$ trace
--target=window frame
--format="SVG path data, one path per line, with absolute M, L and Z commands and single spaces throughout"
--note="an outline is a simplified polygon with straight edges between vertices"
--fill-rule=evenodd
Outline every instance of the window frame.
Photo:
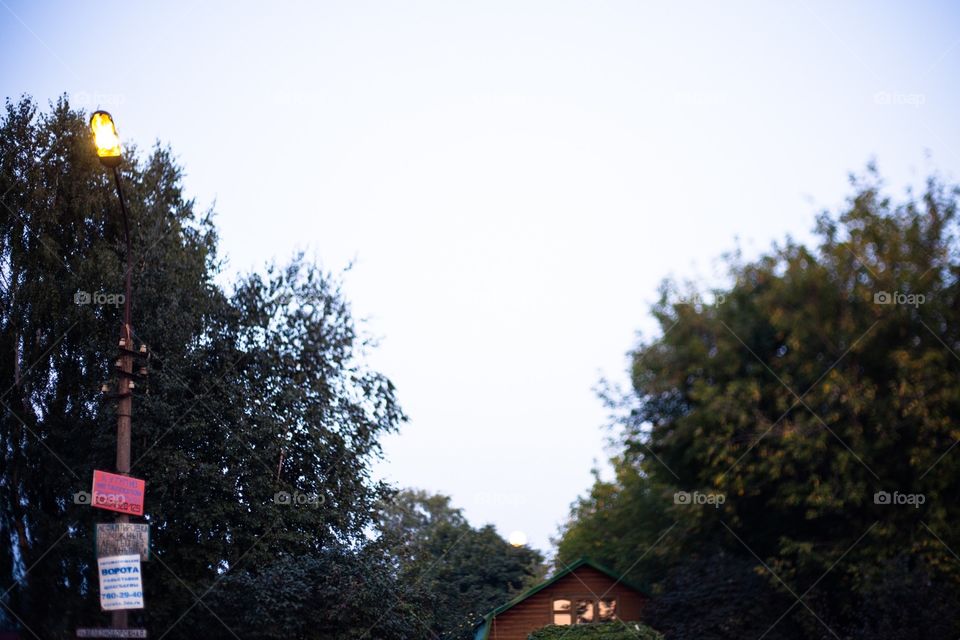
M 615 621 L 619 619 L 619 599 L 618 595 L 608 596 L 606 594 L 595 599 L 594 603 L 596 615 L 596 622 L 599 623 Z M 605 600 L 613 602 L 613 616 L 606 620 L 601 619 L 600 603 Z
M 561 626 L 569 626 L 586 625 L 619 620 L 619 613 L 620 593 L 598 595 L 593 594 L 557 595 L 551 596 L 548 603 L 549 609 L 549 624 Z M 590 622 L 577 622 L 576 603 L 581 600 L 587 600 L 591 602 L 593 618 Z M 601 600 L 612 600 L 614 604 L 613 617 L 608 620 L 600 621 L 600 604 Z M 571 622 L 567 624 L 559 625 L 555 621 L 555 614 L 565 614 L 570 616 Z M 569 611 L 557 610 L 555 603 L 563 599 L 570 603 Z
M 567 596 L 555 596 L 550 599 L 549 604 L 550 608 L 549 617 L 550 624 L 562 626 L 570 626 L 574 624 L 574 607 L 575 599 Z M 556 622 L 556 615 L 565 615 L 569 616 L 571 621 L 564 625 Z M 556 603 L 562 600 L 568 601 L 569 607 L 566 611 L 558 609 Z

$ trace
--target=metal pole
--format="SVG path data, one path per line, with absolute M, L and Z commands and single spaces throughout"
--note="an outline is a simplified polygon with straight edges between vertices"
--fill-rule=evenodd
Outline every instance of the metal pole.
M 113 167 L 113 173 L 116 189 L 121 207 L 126 249 L 125 293 L 124 320 L 124 325 L 128 330 L 130 327 L 130 321 L 132 290 L 132 256 L 131 241 L 129 227 L 128 214 L 121 186 L 119 172 L 117 167 Z
M 114 180 L 121 207 L 126 249 L 126 258 L 124 312 L 124 317 L 120 335 L 120 369 L 128 375 L 118 374 L 117 437 L 116 472 L 127 476 L 130 472 L 131 442 L 132 392 L 130 385 L 133 369 L 133 348 L 131 321 L 132 289 L 132 271 L 133 265 L 128 215 L 121 187 L 120 177 L 117 167 L 113 167 Z M 128 629 L 128 612 L 124 610 L 112 611 L 112 628 Z M 116 523 L 125 523 L 129 521 L 129 516 L 125 514 L 117 514 Z

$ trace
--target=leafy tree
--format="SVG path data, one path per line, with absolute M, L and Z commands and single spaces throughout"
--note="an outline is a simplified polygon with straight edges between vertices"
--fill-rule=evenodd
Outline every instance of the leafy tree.
M 632 392 L 623 402 L 622 460 L 636 480 L 596 489 L 578 508 L 560 546 L 608 545 L 599 535 L 602 517 L 624 517 L 618 528 L 639 527 L 637 547 L 656 546 L 657 562 L 644 562 L 647 580 L 663 583 L 670 572 L 707 550 L 745 559 L 779 592 L 805 594 L 803 602 L 832 628 L 843 629 L 854 622 L 868 585 L 889 561 L 905 554 L 921 564 L 950 600 L 957 591 L 960 567 L 950 549 L 960 548 L 953 522 L 960 514 L 951 494 L 960 476 L 960 460 L 951 449 L 960 438 L 955 419 L 960 413 L 960 342 L 956 191 L 931 178 L 922 194 L 894 202 L 873 170 L 853 181 L 854 195 L 839 215 L 823 214 L 817 220 L 818 245 L 812 249 L 790 240 L 749 263 L 736 254 L 727 257 L 732 286 L 705 296 L 668 282 L 653 312 L 661 327 L 660 338 L 640 344 L 633 353 Z M 813 638 L 828 633 L 807 608 L 796 603 L 796 625 Z M 671 499 L 676 491 L 723 497 L 720 505 L 677 504 Z M 883 504 L 884 495 L 923 495 L 923 505 Z M 616 498 L 617 506 L 599 509 L 604 492 Z M 659 505 L 643 505 L 658 490 L 663 497 Z M 956 622 L 951 620 L 952 632 L 929 637 L 956 637 Z M 608 557 L 624 551 L 612 541 Z M 661 525 L 664 513 L 673 525 Z
M 594 483 L 588 495 L 580 498 L 572 505 L 570 517 L 556 543 L 558 566 L 567 566 L 583 556 L 587 556 L 629 578 L 632 583 L 651 588 L 650 577 L 663 574 L 672 558 L 664 555 L 663 550 L 656 542 L 675 523 L 668 512 L 666 494 L 673 491 L 670 487 L 658 486 L 636 466 L 621 456 L 612 460 L 616 476 L 611 482 L 603 481 L 596 471 Z
M 113 411 L 99 402 L 99 384 L 109 379 L 122 310 L 117 306 L 77 303 L 76 292 L 121 293 L 121 228 L 111 184 L 93 153 L 85 118 L 62 99 L 43 115 L 29 98 L 7 103 L 0 128 L 0 324 L 0 348 L 9 366 L 1 367 L 0 470 L 0 571 L 6 581 L 19 583 L 2 599 L 8 619 L 45 638 L 72 635 L 72 625 L 101 619 L 91 572 L 93 523 L 107 519 L 86 506 L 74 504 L 73 493 L 88 489 L 93 468 L 112 469 L 115 433 Z M 136 326 L 151 344 L 182 366 L 189 380 L 217 370 L 183 349 L 203 333 L 207 319 L 225 305 L 225 298 L 209 282 L 216 263 L 215 236 L 208 214 L 197 214 L 180 191 L 180 173 L 167 150 L 158 147 L 143 161 L 133 148 L 124 174 L 138 259 L 133 274 L 137 295 L 134 308 Z M 154 424 L 145 419 L 143 399 L 137 399 L 134 456 L 142 454 L 174 421 Z M 187 414 L 183 387 L 178 384 L 167 414 L 179 418 Z M 167 376 L 154 377 L 153 392 L 161 391 Z M 150 491 L 148 506 L 159 506 L 161 494 Z M 153 530 L 161 546 L 165 530 L 160 522 Z
M 403 583 L 424 588 L 432 596 L 424 616 L 430 619 L 431 637 L 470 640 L 475 623 L 487 612 L 500 605 L 543 576 L 543 556 L 529 547 L 514 547 L 501 537 L 491 525 L 478 528 L 471 527 L 459 509 L 451 507 L 449 497 L 429 494 L 419 490 L 404 490 L 383 504 L 381 519 L 384 544 L 388 544 Z
M 413 637 L 431 637 L 432 632 L 423 619 L 424 611 L 429 610 L 428 595 L 419 585 L 409 585 L 397 580 L 381 550 L 374 545 L 360 550 L 330 549 L 305 556 L 282 556 L 253 572 L 241 572 L 226 577 L 220 587 L 211 593 L 210 607 L 226 620 L 230 620 L 240 636 L 251 640 L 281 638 L 322 639 L 326 638 L 404 640 Z M 219 633 L 214 628 L 213 635 L 225 635 L 222 627 Z
M 941 575 L 931 570 L 916 558 L 903 555 L 885 563 L 858 593 L 859 605 L 849 637 L 855 640 L 919 640 L 927 638 L 956 638 L 957 613 L 960 609 L 960 592 Z
M 807 613 L 788 594 L 778 589 L 763 575 L 756 571 L 756 562 L 752 557 L 734 556 L 721 550 L 711 550 L 690 557 L 680 565 L 671 568 L 661 586 L 661 593 L 651 601 L 644 616 L 645 620 L 670 638 L 727 639 L 763 638 L 773 640 L 805 640 L 810 632 L 802 619 Z M 822 626 L 812 637 L 831 634 Z
M 215 595 L 218 589 L 260 588 L 303 559 L 294 574 L 315 578 L 321 568 L 329 577 L 316 588 L 333 590 L 379 555 L 364 550 L 385 486 L 370 479 L 370 462 L 380 454 L 378 438 L 403 420 L 390 380 L 360 365 L 367 342 L 357 332 L 336 278 L 299 259 L 241 279 L 229 293 L 213 284 L 220 267 L 211 212 L 200 213 L 182 193 L 181 173 L 168 150 L 158 146 L 145 158 L 128 145 L 122 173 L 130 214 L 135 258 L 133 322 L 136 336 L 153 351 L 149 392 L 134 398 L 132 475 L 147 479 L 146 520 L 151 526 L 153 559 L 144 568 L 147 609 L 130 620 L 170 639 L 204 634 L 219 638 L 249 619 Z M 86 117 L 61 99 L 43 114 L 29 98 L 7 103 L 0 127 L 0 352 L 9 364 L 0 369 L 0 575 L 13 586 L 0 599 L 7 622 L 22 626 L 25 637 L 72 638 L 74 627 L 103 625 L 105 615 L 99 611 L 92 536 L 95 522 L 111 520 L 108 513 L 73 503 L 73 493 L 88 489 L 93 469 L 113 469 L 115 417 L 112 407 L 99 401 L 98 387 L 110 377 L 122 309 L 111 306 L 74 303 L 75 292 L 117 292 L 122 281 L 121 235 L 113 188 L 93 153 Z M 346 629 L 365 623 L 370 612 L 355 606 L 317 612 Z M 366 602 L 387 588 L 394 576 L 382 571 L 354 601 Z M 392 633 L 416 634 L 415 620 L 409 615 L 391 620 Z

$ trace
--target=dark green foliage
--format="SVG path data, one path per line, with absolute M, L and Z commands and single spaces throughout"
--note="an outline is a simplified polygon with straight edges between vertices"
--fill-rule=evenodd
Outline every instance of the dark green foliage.
M 280 638 L 318 639 L 337 638 L 347 639 L 376 638 L 384 640 L 405 640 L 412 637 L 434 637 L 422 618 L 427 594 L 422 590 L 399 582 L 394 574 L 387 570 L 388 562 L 376 549 L 369 548 L 359 552 L 339 550 L 318 552 L 307 556 L 283 556 L 258 569 L 256 573 L 241 573 L 227 577 L 210 596 L 210 607 L 224 620 L 229 620 L 233 630 L 242 638 L 253 640 Z M 226 628 L 211 620 L 214 636 L 227 634 Z
M 72 502 L 74 492 L 88 490 L 93 468 L 112 469 L 115 432 L 113 411 L 98 401 L 100 384 L 109 379 L 122 311 L 118 306 L 75 305 L 75 292 L 122 293 L 119 213 L 113 187 L 93 152 L 84 116 L 60 100 L 48 114 L 38 114 L 34 103 L 27 100 L 7 104 L 0 128 L 0 348 L 5 365 L 0 367 L 0 495 L 0 569 L 6 585 L 19 578 L 21 583 L 4 598 L 5 612 L 45 638 L 67 634 L 72 623 L 101 619 L 91 585 L 92 529 L 106 514 Z M 216 372 L 217 364 L 188 349 L 214 314 L 225 307 L 225 298 L 210 284 L 216 238 L 207 216 L 195 214 L 179 190 L 180 174 L 166 150 L 157 147 L 148 158 L 125 167 L 125 187 L 131 210 L 133 240 L 136 246 L 134 319 L 143 339 L 172 360 L 188 378 Z M 184 388 L 158 373 L 152 382 L 155 400 L 169 384 L 177 389 L 166 410 L 171 420 L 160 422 L 138 417 L 134 445 L 135 460 L 179 417 L 187 416 Z M 163 495 L 148 492 L 148 509 L 163 512 Z M 167 461 L 148 457 L 140 463 L 164 469 Z M 166 533 L 162 517 L 153 529 L 158 543 Z M 136 399 L 136 412 L 149 412 L 152 402 Z
M 622 449 L 615 483 L 596 483 L 591 495 L 577 503 L 559 546 L 562 561 L 585 551 L 631 573 L 631 579 L 656 583 L 667 603 L 660 609 L 664 629 L 697 629 L 678 638 L 737 637 L 722 629 L 735 614 L 727 607 L 700 609 L 701 620 L 692 622 L 679 604 L 686 598 L 703 599 L 703 583 L 736 583 L 734 590 L 754 591 L 754 581 L 742 581 L 744 561 L 790 604 L 806 594 L 774 631 L 833 637 L 816 616 L 838 631 L 869 626 L 864 607 L 891 559 L 909 556 L 945 602 L 953 602 L 960 591 L 960 567 L 952 551 L 960 548 L 956 522 L 960 513 L 954 490 L 960 481 L 957 418 L 960 413 L 960 263 L 956 215 L 957 191 L 932 180 L 923 194 L 898 203 L 886 197 L 874 173 L 856 182 L 848 208 L 837 216 L 822 215 L 817 222 L 819 245 L 811 248 L 790 242 L 749 263 L 734 255 L 728 261 L 732 286 L 691 305 L 696 293 L 667 284 L 653 312 L 661 327 L 661 338 L 639 345 L 633 356 L 633 393 L 622 400 Z M 875 493 L 923 494 L 922 506 L 875 504 Z M 720 506 L 674 503 L 676 491 L 724 496 Z M 928 638 L 955 638 L 960 630 L 955 616 L 947 615 Z M 924 296 L 886 305 L 885 295 Z
M 395 581 L 393 572 L 359 569 L 376 563 L 364 548 L 384 487 L 370 480 L 369 465 L 379 453 L 378 438 L 403 420 L 390 381 L 360 365 L 365 341 L 358 335 L 336 279 L 301 261 L 242 279 L 229 295 L 212 282 L 219 268 L 210 214 L 199 214 L 181 192 L 181 173 L 167 150 L 158 147 L 145 159 L 128 146 L 122 174 L 130 212 L 135 259 L 133 321 L 136 338 L 152 348 L 150 392 L 134 398 L 132 475 L 147 478 L 146 519 L 151 525 L 154 557 L 144 568 L 147 611 L 132 616 L 132 624 L 144 624 L 155 638 L 220 637 L 247 620 L 250 607 L 230 609 L 216 591 L 227 586 L 240 602 L 256 597 L 243 591 L 289 575 L 293 581 L 324 575 L 370 574 L 370 591 L 357 594 L 357 603 L 383 599 Z M 98 402 L 98 389 L 109 377 L 119 335 L 120 308 L 74 304 L 74 292 L 122 292 L 121 231 L 114 188 L 94 155 L 84 114 L 72 111 L 63 99 L 42 115 L 30 100 L 7 104 L 0 131 L 0 360 L 0 559 L 4 587 L 19 581 L 1 600 L 0 621 L 22 624 L 24 637 L 71 638 L 75 626 L 103 625 L 108 617 L 99 611 L 92 539 L 94 522 L 110 520 L 109 513 L 72 502 L 74 492 L 88 490 L 93 468 L 113 469 L 116 419 L 111 405 Z M 370 611 L 353 605 L 336 611 L 321 608 L 310 621 L 348 630 L 369 621 Z M 385 622 L 397 638 L 401 624 L 416 622 L 408 614 Z M 346 584 L 333 577 L 317 585 L 320 594 Z M 290 494 L 290 505 L 274 499 L 279 492 Z
M 732 639 L 763 637 L 772 640 L 802 640 L 807 637 L 797 626 L 797 620 L 808 615 L 798 603 L 787 593 L 777 589 L 766 576 L 756 570 L 756 560 L 719 551 L 695 556 L 670 571 L 662 587 L 660 595 L 649 604 L 644 616 L 645 621 L 665 634 L 667 638 Z M 820 632 L 830 634 L 824 627 Z
M 489 525 L 477 529 L 470 526 L 459 510 L 450 506 L 448 497 L 410 490 L 400 492 L 384 504 L 381 518 L 384 544 L 389 544 L 403 583 L 430 593 L 429 605 L 421 615 L 430 621 L 431 637 L 471 640 L 473 625 L 487 612 L 504 603 L 543 576 L 543 557 L 536 551 L 527 547 L 513 547 Z
M 901 556 L 886 563 L 862 589 L 858 614 L 849 636 L 853 640 L 923 640 L 929 638 L 956 638 L 957 613 L 960 609 L 960 594 L 955 587 L 911 557 Z
M 653 543 L 675 523 L 666 509 L 669 487 L 658 487 L 634 466 L 625 462 L 621 457 L 613 460 L 616 474 L 614 481 L 604 482 L 597 476 L 589 494 L 575 502 L 572 508 L 570 521 L 557 545 L 557 558 L 564 566 L 586 556 L 622 575 L 628 573 L 633 583 L 649 589 L 651 575 L 663 575 L 671 558 L 663 553 L 664 547 Z
M 550 625 L 530 634 L 529 640 L 588 640 L 599 638 L 606 640 L 663 640 L 664 636 L 642 623 L 630 622 L 612 622 L 610 623 L 568 626 Z

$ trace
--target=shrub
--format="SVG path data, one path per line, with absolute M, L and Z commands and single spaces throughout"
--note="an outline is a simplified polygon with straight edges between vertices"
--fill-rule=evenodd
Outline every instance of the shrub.
M 566 640 L 591 640 L 595 638 L 606 640 L 663 640 L 663 635 L 642 623 L 617 621 L 608 623 L 567 626 L 555 625 L 549 625 L 531 633 L 527 640 L 558 640 L 562 638 Z

